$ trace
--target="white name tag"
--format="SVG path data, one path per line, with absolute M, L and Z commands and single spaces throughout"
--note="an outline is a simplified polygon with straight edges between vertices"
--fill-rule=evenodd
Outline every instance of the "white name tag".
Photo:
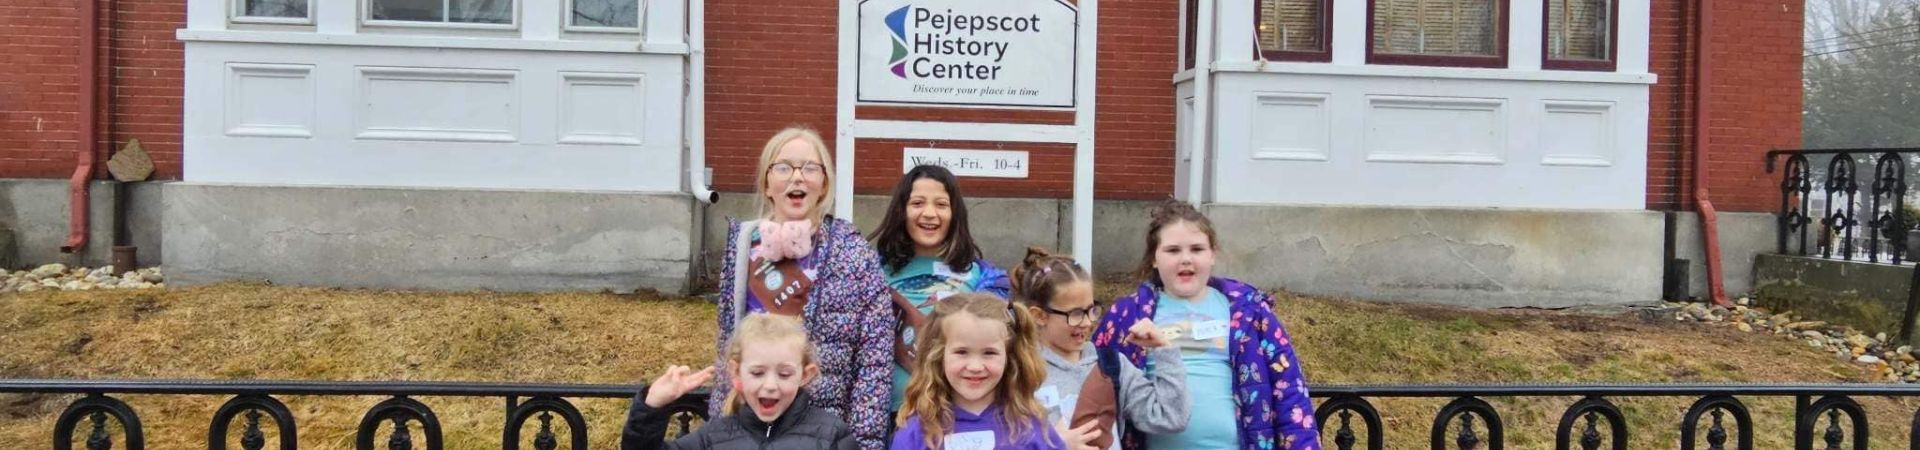
M 994 431 L 976 431 L 978 432 L 957 433 L 948 435 L 943 447 L 949 450 L 991 450 L 995 448 L 996 437 Z
M 1035 396 L 1044 406 L 1051 408 L 1056 408 L 1060 406 L 1060 399 L 1058 387 L 1050 385 L 1043 387 L 1036 391 Z
M 945 262 L 934 262 L 932 273 L 937 276 L 944 278 L 953 279 L 961 278 L 961 274 L 955 272 Z
M 1195 322 L 1193 326 L 1192 338 L 1196 340 L 1208 340 L 1226 337 L 1228 333 L 1229 325 L 1227 321 L 1223 320 L 1213 320 L 1209 321 Z

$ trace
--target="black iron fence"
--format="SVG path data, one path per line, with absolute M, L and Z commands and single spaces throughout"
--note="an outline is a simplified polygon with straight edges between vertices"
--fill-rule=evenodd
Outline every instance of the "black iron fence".
M 1920 155 L 1920 148 L 1895 148 L 1891 149 L 1794 149 L 1769 151 L 1766 155 L 1766 171 L 1772 174 L 1778 159 L 1785 156 L 1785 173 L 1780 186 L 1777 251 L 1783 254 L 1793 254 L 1853 260 L 1858 252 L 1868 262 L 1886 261 L 1895 264 L 1907 259 L 1907 231 L 1916 226 L 1906 215 L 1907 173 L 1910 155 Z M 1863 185 L 1859 167 L 1869 163 L 1874 170 L 1865 177 L 1866 198 L 1859 197 Z M 1813 217 L 1813 199 L 1822 199 L 1818 218 Z M 1827 158 L 1823 168 L 1815 167 L 1814 158 Z
M 84 394 L 67 406 L 54 422 L 51 443 L 54 450 L 70 450 L 76 434 L 84 430 L 86 450 L 144 449 L 144 435 L 139 416 L 130 405 L 111 396 L 117 394 L 208 395 L 232 397 L 213 414 L 208 430 L 208 449 L 225 450 L 232 431 L 240 433 L 239 443 L 244 450 L 259 450 L 267 447 L 260 420 L 267 418 L 278 435 L 278 450 L 298 449 L 297 422 L 291 411 L 276 396 L 376 396 L 389 397 L 368 409 L 358 424 L 354 442 L 357 450 L 421 448 L 439 450 L 443 446 L 441 424 L 430 406 L 416 398 L 441 397 L 491 397 L 505 399 L 503 449 L 516 450 L 529 443 L 535 450 L 554 450 L 561 446 L 554 431 L 555 415 L 568 432 L 567 449 L 588 449 L 586 420 L 567 398 L 633 398 L 643 387 L 627 385 L 509 384 L 499 383 L 247 381 L 180 381 L 0 380 L 0 394 Z M 686 396 L 666 408 L 671 414 L 670 436 L 686 434 L 706 418 L 706 395 L 700 393 Z M 522 436 L 522 427 L 537 418 L 540 428 L 531 436 Z M 120 441 L 116 448 L 107 419 L 118 423 Z M 378 436 L 384 424 L 392 424 L 386 436 Z M 244 413 L 244 424 L 235 425 Z
M 1695 400 L 1678 422 L 1680 449 L 1752 449 L 1757 428 L 1744 399 L 1775 398 L 1795 400 L 1793 439 L 1795 449 L 1867 449 L 1870 430 L 1866 411 L 1853 397 L 1920 397 L 1920 386 L 1887 384 L 1667 385 L 1641 384 L 1515 385 L 1384 385 L 1320 386 L 1313 391 L 1320 404 L 1315 414 L 1326 448 L 1380 450 L 1386 445 L 1384 419 L 1371 400 L 1391 398 L 1427 398 L 1452 399 L 1435 414 L 1427 443 L 1433 449 L 1504 449 L 1508 429 L 1490 398 L 1581 398 L 1567 407 L 1553 432 L 1555 449 L 1626 449 L 1631 431 L 1626 414 L 1611 399 L 1657 397 Z M 268 419 L 278 435 L 277 449 L 298 449 L 296 417 L 275 396 L 386 396 L 364 414 L 356 433 L 355 449 L 441 449 L 441 427 L 430 406 L 416 398 L 449 397 L 492 397 L 505 398 L 503 448 L 518 449 L 530 442 L 533 449 L 552 450 L 562 446 L 552 429 L 555 415 L 568 430 L 570 450 L 588 449 L 586 421 L 567 398 L 631 398 L 641 387 L 621 385 L 561 385 L 468 383 L 0 380 L 0 393 L 81 394 L 53 422 L 52 449 L 69 450 L 77 433 L 85 432 L 87 450 L 144 449 L 143 432 L 137 412 L 113 394 L 214 395 L 232 397 L 213 414 L 208 430 L 208 448 L 222 450 L 235 431 L 244 450 L 267 448 L 261 422 Z M 683 435 L 705 420 L 705 393 L 687 395 L 669 407 L 677 427 L 672 434 Z M 1907 425 L 1911 450 L 1920 446 L 1920 412 Z M 521 436 L 521 428 L 536 417 L 541 424 L 534 436 Z M 383 424 L 392 424 L 386 436 L 379 436 Z M 118 447 L 112 438 L 118 427 Z
M 1435 414 L 1428 441 L 1431 449 L 1503 449 L 1506 431 L 1500 412 L 1484 399 L 1519 397 L 1580 397 L 1565 409 L 1554 431 L 1554 449 L 1627 450 L 1630 431 L 1626 414 L 1608 399 L 1636 397 L 1662 397 L 1694 400 L 1678 422 L 1679 449 L 1753 449 L 1757 427 L 1743 398 L 1791 398 L 1795 402 L 1792 434 L 1795 449 L 1867 450 L 1870 434 L 1867 413 L 1852 397 L 1920 397 L 1920 386 L 1889 384 L 1717 384 L 1614 384 L 1502 385 L 1321 386 L 1314 389 L 1314 397 L 1323 397 L 1316 413 L 1326 448 L 1379 450 L 1385 447 L 1382 416 L 1369 399 L 1394 398 L 1433 398 L 1452 399 Z M 1920 417 L 1917 411 L 1909 428 L 1909 449 L 1920 449 Z M 1364 445 L 1352 426 L 1357 419 L 1366 431 Z

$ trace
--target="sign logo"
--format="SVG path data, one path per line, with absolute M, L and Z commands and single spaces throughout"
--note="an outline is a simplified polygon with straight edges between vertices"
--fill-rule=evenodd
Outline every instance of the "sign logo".
M 902 79 L 906 79 L 906 59 L 909 54 L 906 45 L 906 34 L 904 26 L 905 17 L 912 6 L 906 5 L 886 15 L 885 21 L 893 38 L 892 42 L 893 46 L 892 55 L 889 62 L 893 74 Z

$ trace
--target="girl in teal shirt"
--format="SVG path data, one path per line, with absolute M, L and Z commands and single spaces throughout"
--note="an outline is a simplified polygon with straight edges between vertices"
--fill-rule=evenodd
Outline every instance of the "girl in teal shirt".
M 922 165 L 914 168 L 902 177 L 893 192 L 887 212 L 880 225 L 870 236 L 882 259 L 882 267 L 895 294 L 895 302 L 901 314 L 900 326 L 896 333 L 896 363 L 891 403 L 896 409 L 901 403 L 911 364 L 914 333 L 939 299 L 955 294 L 973 292 L 987 293 L 1005 299 L 1010 296 L 1010 285 L 1006 272 L 984 259 L 969 230 L 966 207 L 953 174 L 942 166 Z

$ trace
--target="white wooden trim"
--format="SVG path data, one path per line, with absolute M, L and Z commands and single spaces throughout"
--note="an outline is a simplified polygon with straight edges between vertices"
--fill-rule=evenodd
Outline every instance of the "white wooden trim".
M 1326 75 L 1486 80 L 1568 82 L 1615 84 L 1634 84 L 1651 85 L 1657 81 L 1657 75 L 1650 73 L 1622 73 L 1583 71 L 1539 70 L 1527 71 L 1512 69 L 1377 65 L 1352 66 L 1321 63 L 1289 62 L 1269 62 L 1265 64 L 1242 62 L 1219 62 L 1216 66 L 1218 72 Z
M 576 0 L 566 0 L 562 2 L 560 13 L 560 25 L 563 32 L 583 33 L 624 34 L 643 34 L 646 23 L 649 10 L 648 4 L 653 0 L 636 0 L 639 9 L 635 27 L 580 26 L 572 24 L 574 4 Z
M 1078 13 L 1079 36 L 1077 40 L 1076 100 L 1075 125 L 1078 136 L 1073 184 L 1072 224 L 1072 251 L 1075 258 L 1089 273 L 1098 273 L 1093 265 L 1092 250 L 1095 157 L 1094 146 L 1096 142 L 1096 88 L 1099 4 L 1099 0 L 1081 0 Z
M 854 120 L 850 129 L 854 138 L 878 138 L 928 140 L 982 140 L 998 142 L 1043 143 L 1080 143 L 1080 128 L 1076 125 L 1062 125 L 991 123 L 935 122 L 879 120 Z
M 630 41 L 558 41 L 526 40 L 515 37 L 463 37 L 375 34 L 344 34 L 274 31 L 238 30 L 200 30 L 182 29 L 176 31 L 176 39 L 186 42 L 212 42 L 383 47 L 440 48 L 579 52 L 687 55 L 687 47 L 684 43 L 664 42 L 643 44 Z
M 510 16 L 510 20 L 507 24 L 416 21 L 388 20 L 372 19 L 371 14 L 371 3 L 377 0 L 361 0 L 359 17 L 362 25 L 368 27 L 412 28 L 437 29 L 503 30 L 519 30 L 521 23 L 521 9 L 525 0 L 512 0 Z M 442 14 L 451 15 L 450 9 Z
M 251 24 L 298 25 L 312 25 L 316 14 L 315 5 L 312 0 L 302 0 L 307 2 L 307 16 L 298 18 L 280 17 L 248 16 L 244 14 L 246 0 L 231 0 L 226 2 L 228 10 L 227 18 L 230 23 Z
M 833 213 L 837 218 L 853 221 L 854 191 L 853 187 L 856 144 L 855 130 L 857 89 L 859 14 L 860 0 L 840 0 L 838 11 L 837 91 L 836 100 L 835 149 L 834 195 L 836 208 Z
M 1176 186 L 1175 190 L 1178 197 L 1197 206 L 1207 201 L 1206 192 L 1211 181 L 1208 176 L 1208 158 L 1212 150 L 1213 133 L 1214 127 L 1211 115 L 1215 61 L 1213 49 L 1214 37 L 1217 32 L 1216 2 L 1209 0 L 1200 0 L 1196 26 L 1199 32 L 1195 34 L 1195 50 L 1194 107 L 1191 116 L 1194 125 L 1188 135 L 1190 142 L 1178 147 L 1186 150 L 1185 155 L 1177 155 L 1177 160 L 1184 160 L 1186 169 L 1185 186 Z

